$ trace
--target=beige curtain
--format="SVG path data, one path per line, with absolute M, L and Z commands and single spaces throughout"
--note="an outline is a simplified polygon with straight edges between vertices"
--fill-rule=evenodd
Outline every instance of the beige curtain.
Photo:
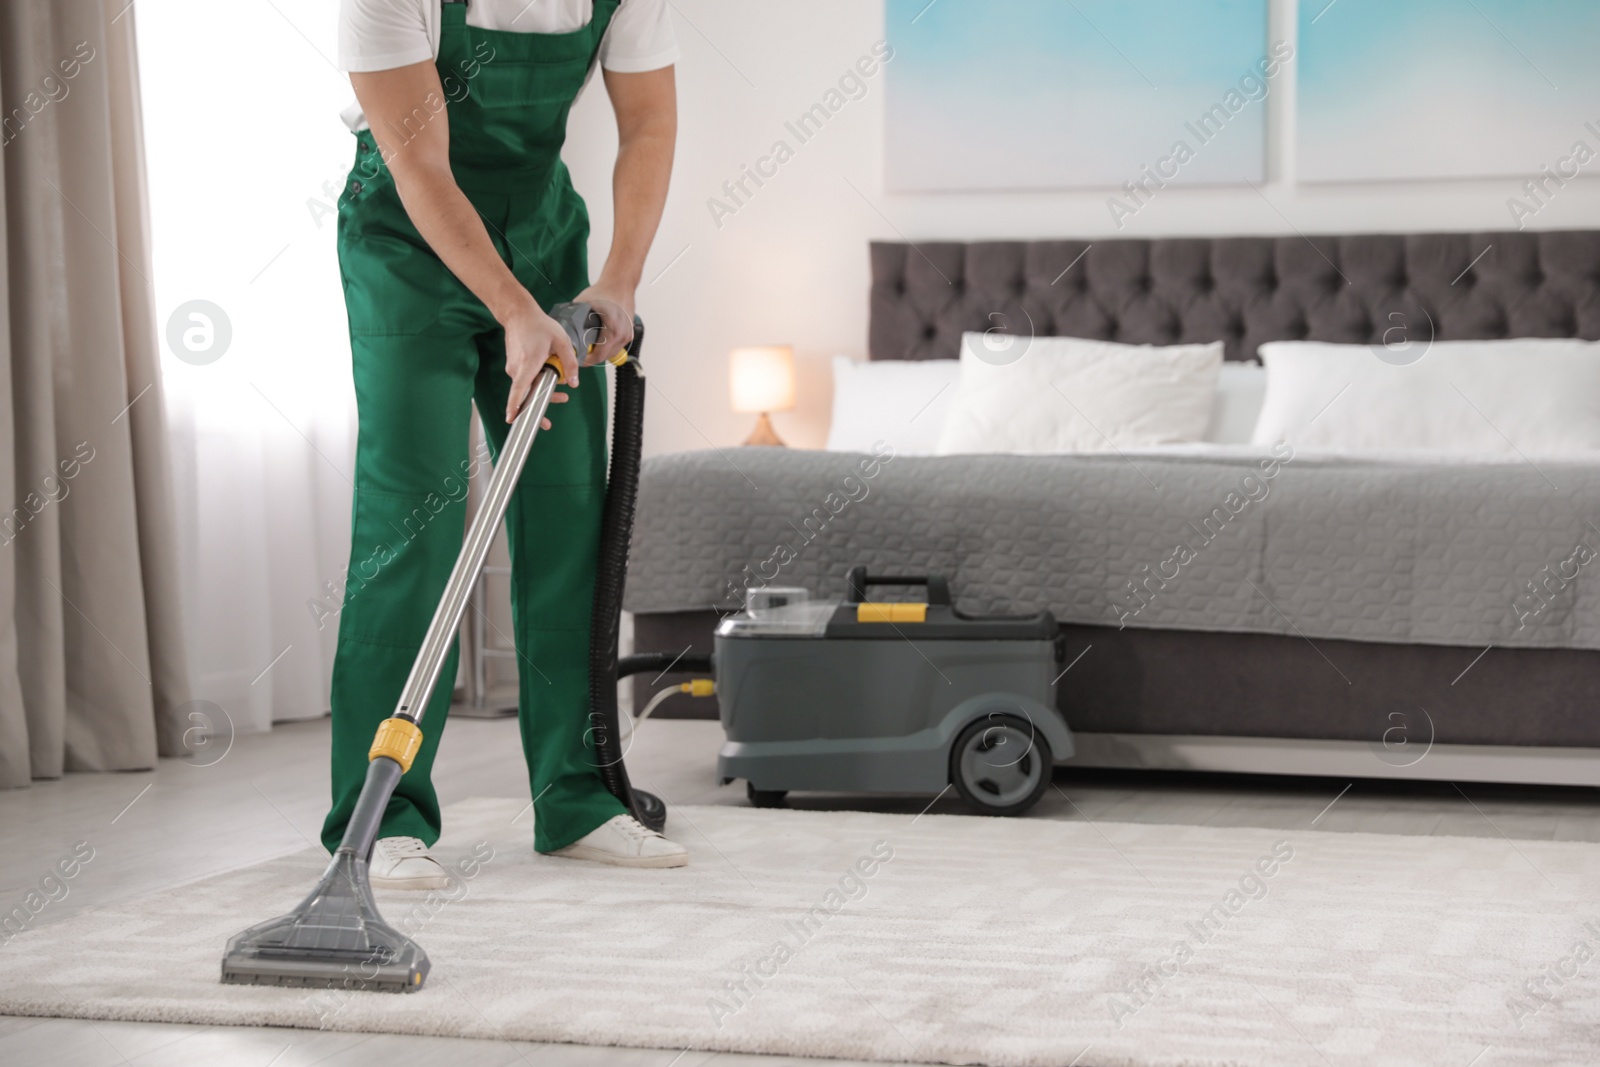
M 181 753 L 188 682 L 178 608 L 177 554 L 152 289 L 133 6 L 126 0 L 3 0 L 0 5 L 0 249 L 0 567 L 0 786 L 15 787 L 70 771 L 152 768 L 158 754 Z

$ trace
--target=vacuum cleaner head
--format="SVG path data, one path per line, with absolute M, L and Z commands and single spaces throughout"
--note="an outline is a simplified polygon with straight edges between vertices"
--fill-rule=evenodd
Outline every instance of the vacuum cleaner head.
M 371 894 L 366 861 L 341 847 L 316 888 L 293 912 L 242 931 L 229 942 L 222 963 L 222 981 L 227 983 L 409 992 L 421 989 L 431 964 L 420 946 L 381 919 Z

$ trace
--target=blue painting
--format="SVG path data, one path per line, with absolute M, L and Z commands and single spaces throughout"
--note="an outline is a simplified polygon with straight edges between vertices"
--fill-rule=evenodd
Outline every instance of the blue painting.
M 1262 180 L 1265 164 L 1266 97 L 1275 90 L 1294 49 L 1267 41 L 1267 0 L 886 0 L 887 39 L 894 56 L 886 65 L 886 185 L 896 191 L 1043 189 L 1088 187 L 1157 189 L 1169 183 L 1212 184 Z
M 1580 0 L 1300 0 L 1298 19 L 1297 177 L 1304 182 L 1514 176 L 1538 178 L 1547 193 L 1560 189 L 1543 171 L 1564 173 L 1566 181 L 1581 174 L 1600 146 L 1600 2 Z

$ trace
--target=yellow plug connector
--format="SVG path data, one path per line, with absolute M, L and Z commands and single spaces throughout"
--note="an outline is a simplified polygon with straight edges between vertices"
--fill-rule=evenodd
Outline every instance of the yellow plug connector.
M 707 697 L 715 695 L 716 689 L 714 681 L 709 678 L 699 678 L 690 681 L 665 687 L 657 691 L 650 701 L 636 717 L 636 722 L 641 722 L 649 717 L 661 703 L 677 693 L 685 694 L 694 697 Z

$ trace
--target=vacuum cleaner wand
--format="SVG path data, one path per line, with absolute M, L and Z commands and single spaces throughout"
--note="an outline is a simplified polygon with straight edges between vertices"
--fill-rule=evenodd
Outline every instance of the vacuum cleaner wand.
M 381 723 L 370 750 L 367 776 L 342 840 L 316 888 L 290 913 L 247 929 L 230 940 L 221 963 L 222 982 L 411 992 L 421 988 L 431 965 L 421 947 L 381 918 L 371 893 L 368 864 L 385 809 L 403 774 L 409 770 L 423 740 L 420 722 L 458 630 L 469 593 L 481 571 L 562 372 L 554 356 L 535 378 L 532 394 L 509 433 L 393 714 Z M 550 310 L 579 352 L 589 351 L 602 323 L 587 304 L 562 304 Z M 618 755 L 607 783 L 630 808 L 635 808 Z M 625 351 L 612 361 L 619 367 L 635 359 Z M 631 520 L 631 490 L 626 509 Z M 615 677 L 613 644 L 611 678 Z

